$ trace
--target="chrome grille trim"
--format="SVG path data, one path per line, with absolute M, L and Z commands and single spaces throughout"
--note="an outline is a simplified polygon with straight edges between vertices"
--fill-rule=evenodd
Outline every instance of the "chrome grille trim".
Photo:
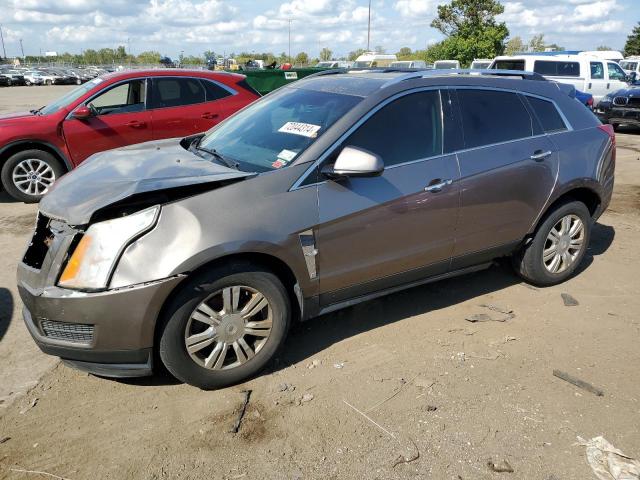
M 614 105 L 622 106 L 627 105 L 628 101 L 628 98 L 624 97 L 615 97 L 613 100 Z

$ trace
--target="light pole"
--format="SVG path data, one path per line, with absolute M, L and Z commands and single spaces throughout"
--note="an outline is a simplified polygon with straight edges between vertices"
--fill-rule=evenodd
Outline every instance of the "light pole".
M 20 39 L 19 40 L 20 45 L 23 61 L 25 57 L 24 52 L 23 45 L 23 41 L 24 40 Z
M 291 24 L 292 20 L 290 18 L 288 21 L 288 58 L 290 64 L 291 62 Z
M 0 37 L 2 45 L 3 51 L 3 58 L 6 59 L 6 52 L 3 35 L 2 31 L 2 27 L 0 24 Z
M 368 23 L 367 42 L 367 51 L 370 51 L 370 37 L 371 17 L 371 0 L 369 0 L 368 11 Z

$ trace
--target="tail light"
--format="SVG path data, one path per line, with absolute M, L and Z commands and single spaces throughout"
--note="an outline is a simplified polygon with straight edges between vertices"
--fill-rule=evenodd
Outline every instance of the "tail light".
M 616 157 L 616 138 L 614 129 L 612 125 L 608 124 L 603 124 L 598 126 L 599 129 L 606 133 L 609 137 L 611 141 L 612 147 L 612 161 L 614 161 L 615 163 Z
M 593 109 L 594 102 L 593 97 L 589 97 L 591 98 L 588 98 L 587 102 L 586 102 L 588 107 L 592 109 Z

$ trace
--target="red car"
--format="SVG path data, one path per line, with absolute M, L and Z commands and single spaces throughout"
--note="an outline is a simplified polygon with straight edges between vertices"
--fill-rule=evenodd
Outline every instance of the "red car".
M 147 141 L 186 136 L 205 131 L 253 101 L 260 96 L 246 83 L 244 75 L 206 71 L 166 69 L 119 72 L 96 78 L 71 91 L 56 101 L 38 110 L 0 116 L 0 158 L 2 186 L 12 197 L 27 202 L 36 202 L 44 195 L 57 178 L 78 165 L 94 153 Z

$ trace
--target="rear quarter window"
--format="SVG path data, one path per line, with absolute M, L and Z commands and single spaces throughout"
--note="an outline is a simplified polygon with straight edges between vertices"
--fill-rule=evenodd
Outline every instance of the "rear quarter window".
M 457 91 L 462 122 L 466 149 L 529 137 L 533 135 L 532 120 L 526 108 L 516 93 L 471 89 L 461 89 Z
M 526 97 L 541 124 L 543 129 L 547 133 L 559 132 L 567 130 L 565 123 L 554 104 L 552 102 L 534 97 Z
M 496 69 L 508 70 L 525 71 L 525 60 L 497 60 L 493 68 Z
M 544 75 L 553 76 L 576 77 L 580 77 L 580 65 L 578 62 L 558 61 L 536 60 L 534 63 L 534 72 Z

